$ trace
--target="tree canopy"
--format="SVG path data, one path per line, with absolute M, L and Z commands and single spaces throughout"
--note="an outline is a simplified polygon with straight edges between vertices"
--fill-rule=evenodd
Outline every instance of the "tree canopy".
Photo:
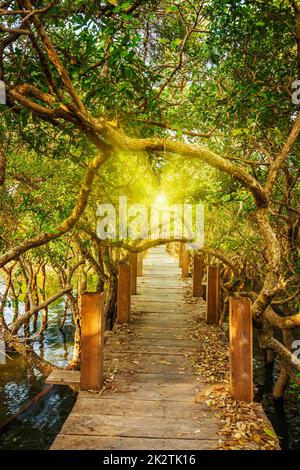
M 80 336 L 80 314 L 76 305 L 75 278 L 87 280 L 87 274 L 91 269 L 97 278 L 98 289 L 108 289 L 107 324 L 113 325 L 117 263 L 129 250 L 143 249 L 144 244 L 126 240 L 118 244 L 105 244 L 98 240 L 95 231 L 96 204 L 116 200 L 119 194 L 126 194 L 132 202 L 150 201 L 157 192 L 164 191 L 172 202 L 201 201 L 205 204 L 205 245 L 202 252 L 223 265 L 224 316 L 229 296 L 237 292 L 253 299 L 253 316 L 261 326 L 261 345 L 278 353 L 282 359 L 291 363 L 291 336 L 285 332 L 299 325 L 299 210 L 299 143 L 300 121 L 299 107 L 292 102 L 293 84 L 300 76 L 300 4 L 287 0 L 210 0 L 172 1 L 114 0 L 101 2 L 60 0 L 48 1 L 11 0 L 0 4 L 0 78 L 6 85 L 6 105 L 0 105 L 0 264 L 9 279 L 10 287 L 21 274 L 29 280 L 27 292 L 29 296 L 35 274 L 44 264 L 56 272 L 64 294 L 66 288 L 74 309 Z M 283 331 L 282 343 L 273 337 L 274 327 Z M 29 319 L 35 314 L 33 305 L 28 305 Z

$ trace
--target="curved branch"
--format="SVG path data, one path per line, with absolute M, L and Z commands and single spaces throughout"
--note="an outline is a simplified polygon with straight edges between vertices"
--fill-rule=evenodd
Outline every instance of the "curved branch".
M 271 192 L 273 187 L 276 180 L 277 175 L 280 168 L 286 159 L 289 155 L 300 133 L 300 112 L 299 112 L 296 119 L 292 129 L 281 151 L 272 164 L 271 164 L 266 186 L 266 190 L 269 194 Z
M 146 240 L 141 240 L 136 242 L 136 244 L 131 244 L 121 240 L 117 242 L 109 242 L 103 241 L 101 245 L 106 246 L 122 248 L 132 253 L 138 253 L 146 250 L 153 247 L 173 242 L 177 242 L 188 243 L 190 240 L 182 238 L 176 239 L 178 238 L 159 238 L 161 239 L 150 240 L 144 241 Z
M 266 193 L 257 180 L 253 177 L 239 165 L 236 165 L 205 147 L 198 144 L 189 144 L 182 142 L 161 138 L 147 138 L 143 139 L 133 138 L 127 136 L 118 130 L 114 129 L 105 122 L 99 122 L 98 129 L 102 131 L 108 139 L 110 143 L 117 148 L 133 152 L 150 151 L 162 151 L 190 158 L 198 159 L 230 175 L 238 181 L 252 193 L 259 207 L 266 207 L 268 204 L 268 199 Z
M 236 265 L 225 255 L 220 251 L 218 249 L 206 248 L 205 247 L 200 250 L 199 251 L 203 253 L 209 254 L 217 258 L 230 268 L 233 272 L 234 274 L 238 274 L 239 271 Z
M 16 335 L 19 329 L 36 313 L 45 308 L 59 298 L 68 293 L 72 290 L 72 286 L 68 286 L 52 296 L 44 302 L 34 307 L 27 311 L 20 317 L 15 321 L 12 327 L 11 332 L 12 335 Z
M 87 203 L 98 168 L 106 161 L 110 154 L 99 154 L 91 160 L 88 166 L 85 177 L 78 196 L 76 205 L 69 216 L 58 226 L 51 231 L 42 233 L 28 240 L 25 240 L 18 245 L 12 248 L 2 255 L 0 257 L 0 268 L 2 267 L 10 261 L 18 258 L 22 254 L 32 248 L 35 248 L 46 244 L 51 241 L 56 239 L 69 231 L 77 222 L 84 211 Z

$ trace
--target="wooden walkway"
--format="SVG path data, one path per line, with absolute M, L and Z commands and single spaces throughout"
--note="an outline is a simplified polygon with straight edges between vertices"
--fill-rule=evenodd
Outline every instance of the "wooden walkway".
M 195 395 L 205 393 L 205 386 L 196 375 L 187 356 L 196 348 L 197 344 L 193 337 L 192 314 L 183 297 L 184 282 L 181 278 L 176 260 L 166 253 L 163 247 L 151 249 L 144 262 L 143 277 L 138 279 L 138 295 L 132 297 L 132 312 L 129 333 L 126 327 L 117 327 L 109 337 L 105 345 L 105 366 L 106 376 L 114 375 L 113 386 L 102 393 L 80 392 L 76 403 L 59 434 L 52 445 L 52 449 L 103 449 L 110 450 L 165 449 L 182 450 L 215 448 L 220 443 L 219 426 L 213 412 L 203 401 L 195 402 Z

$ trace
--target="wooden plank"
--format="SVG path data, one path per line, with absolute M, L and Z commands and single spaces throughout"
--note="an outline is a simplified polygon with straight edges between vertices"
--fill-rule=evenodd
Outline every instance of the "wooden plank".
M 145 295 L 139 294 L 133 298 L 133 303 L 138 305 L 143 302 L 146 303 L 159 302 L 159 304 L 172 303 L 176 305 L 179 302 L 183 303 L 184 301 L 184 297 L 180 294 L 174 290 L 173 291 L 163 290 L 159 293 L 156 293 L 155 290 L 151 292 L 148 291 Z M 153 298 L 154 294 L 156 296 L 155 301 Z
M 145 424 L 145 416 L 139 416 L 132 417 L 126 416 L 114 416 L 102 415 L 98 416 L 90 415 L 76 415 L 72 413 L 62 428 L 62 434 L 67 434 L 72 435 L 77 434 L 86 435 L 130 437 L 139 438 L 143 437 L 162 438 L 177 438 L 181 436 L 187 439 L 191 439 L 200 440 L 204 438 L 216 439 L 215 432 L 216 428 L 214 423 L 208 419 L 201 423 L 201 424 L 195 420 L 186 419 L 166 418 L 148 417 Z
M 134 437 L 136 438 L 96 436 L 90 436 L 64 435 L 60 434 L 55 440 L 50 450 L 102 450 L 100 449 L 109 450 L 171 450 L 205 450 L 216 447 L 217 444 L 221 442 L 221 440 L 211 440 L 207 439 L 199 440 L 179 438 L 177 439 L 157 439 Z
M 195 396 L 200 393 L 204 395 L 207 390 L 206 387 L 201 383 L 196 384 L 192 383 L 163 384 L 141 383 L 128 384 L 120 380 L 121 379 L 118 375 L 118 380 L 115 385 L 115 388 L 106 390 L 100 395 L 96 395 L 87 391 L 81 391 L 78 398 L 93 398 L 97 397 L 98 400 L 122 397 L 126 396 L 131 400 L 145 400 L 146 396 L 148 400 L 175 402 L 179 403 L 186 402 L 193 405 Z
M 132 397 L 120 396 L 111 397 L 104 400 L 97 398 L 84 398 L 80 397 L 73 408 L 72 415 L 92 415 L 96 416 L 100 415 L 123 416 L 133 417 L 136 416 L 169 418 L 198 419 L 205 419 L 207 410 L 206 406 L 200 403 L 186 402 L 167 401 L 161 400 L 150 400 L 144 397 L 144 400 L 137 400 Z
M 108 358 L 110 354 L 116 357 L 120 354 L 120 355 L 133 354 L 133 355 L 144 354 L 162 355 L 163 354 L 167 355 L 171 353 L 174 355 L 180 355 L 190 353 L 197 350 L 197 346 L 190 345 L 186 343 L 184 346 L 179 346 L 165 347 L 158 344 L 151 344 L 145 345 L 145 340 L 139 345 L 135 341 L 133 345 L 129 343 L 121 343 L 105 344 L 105 352 Z
M 183 331 L 187 331 L 194 328 L 194 324 L 192 319 L 187 319 L 172 317 L 170 314 L 170 319 L 166 318 L 166 319 L 161 316 L 156 316 L 150 317 L 145 315 L 141 316 L 137 314 L 132 317 L 134 320 L 134 326 L 136 330 L 140 328 L 144 328 L 146 330 L 154 329 L 159 332 L 162 327 L 167 330 L 171 331 L 175 328 L 182 328 Z M 159 321 L 159 324 L 156 323 Z
M 175 305 L 170 307 L 169 305 L 167 306 L 162 310 L 161 306 L 159 305 L 155 305 L 153 302 L 150 306 L 144 305 L 139 308 L 141 309 L 136 308 L 134 304 L 135 310 L 138 314 L 139 309 L 142 313 L 149 313 L 147 314 L 156 313 L 161 313 L 167 314 L 176 312 L 175 311 L 175 310 L 183 314 L 187 310 L 183 307 L 185 306 L 180 307 Z M 132 311 L 134 312 L 133 308 Z
M 158 320 L 161 327 L 162 326 L 169 326 L 174 327 L 178 326 L 185 327 L 192 323 L 192 319 L 184 317 L 184 315 L 180 316 L 173 315 L 169 313 L 167 318 L 162 315 L 158 314 L 154 314 L 149 317 L 148 315 L 140 315 L 137 313 L 134 318 L 137 325 L 147 325 L 155 327 Z
M 220 309 L 220 298 L 219 294 L 220 288 L 219 269 L 218 266 L 208 266 L 207 271 L 207 316 L 206 318 L 207 324 L 218 325 L 219 321 Z
M 165 328 L 162 332 L 162 328 L 151 327 L 135 325 L 135 334 L 137 337 L 140 336 L 146 338 L 154 338 L 156 337 L 161 338 L 165 338 L 166 336 L 171 339 L 178 339 L 187 338 L 188 336 L 193 337 L 194 327 L 187 328 L 178 330 L 178 327 L 174 326 L 172 329 L 171 327 Z
M 177 372 L 176 374 L 172 374 L 142 373 L 143 372 L 137 373 L 137 372 L 133 374 L 124 372 L 124 373 L 121 372 L 117 374 L 118 382 L 124 382 L 127 384 L 133 384 L 131 383 L 140 384 L 150 384 L 155 385 L 172 384 L 172 386 L 179 384 L 188 384 L 193 380 L 194 376 L 191 374 L 186 374 L 182 373 L 181 375 Z
M 120 356 L 111 356 L 105 360 L 105 366 L 107 369 L 112 368 L 117 368 L 123 373 L 129 373 L 133 372 L 151 374 L 164 374 L 169 375 L 192 374 L 193 370 L 191 364 L 189 363 L 184 355 L 166 355 L 162 356 L 158 355 L 138 355 L 134 357 L 130 355 L 127 356 L 124 354 Z
M 107 341 L 105 348 L 107 349 L 116 347 L 116 352 L 118 347 L 129 350 L 136 348 L 140 349 L 140 348 L 144 349 L 148 348 L 154 352 L 152 353 L 157 353 L 155 351 L 166 350 L 170 352 L 175 352 L 180 349 L 181 350 L 189 351 L 189 349 L 194 349 L 198 347 L 195 342 L 193 343 L 189 340 L 183 339 L 155 338 L 139 338 L 135 337 L 133 345 L 131 341 L 123 340 L 118 338 L 114 341 Z
M 103 358 L 104 336 L 104 297 L 103 293 L 93 292 L 86 292 L 81 295 L 81 332 L 82 336 L 81 343 L 81 388 L 84 390 L 101 388 L 103 381 Z
M 117 323 L 129 323 L 130 319 L 131 305 L 131 266 L 126 263 L 120 263 L 118 270 L 118 284 L 117 307 Z
M 80 384 L 80 371 L 68 370 L 54 370 L 46 379 L 46 383 L 53 384 L 59 384 L 63 385 L 68 384 Z
M 140 330 L 136 332 L 136 339 L 142 339 L 140 340 L 147 339 L 156 339 L 154 338 L 160 339 L 164 339 L 166 335 L 166 332 L 164 336 L 163 332 L 160 333 L 156 330 L 151 330 L 147 331 L 143 330 Z M 168 333 L 168 337 L 172 340 L 192 339 L 192 331 L 189 336 L 188 334 L 184 334 L 176 333 L 178 330 L 178 328 L 175 328 L 172 332 Z
M 234 399 L 247 402 L 253 401 L 253 338 L 252 327 L 251 300 L 247 298 L 230 298 L 230 318 L 229 322 L 230 330 L 230 383 L 231 393 Z
M 202 287 L 203 271 L 204 265 L 203 260 L 203 256 L 199 254 L 195 254 L 194 257 L 193 278 L 193 296 L 196 297 L 202 297 Z

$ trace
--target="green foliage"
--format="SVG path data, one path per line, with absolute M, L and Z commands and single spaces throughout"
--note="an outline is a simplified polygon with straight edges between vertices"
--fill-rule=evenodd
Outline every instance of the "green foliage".
M 230 0 L 211 0 L 203 2 L 146 1 L 136 7 L 133 1 L 92 2 L 63 0 L 55 5 L 41 18 L 46 31 L 87 111 L 95 119 L 104 118 L 122 128 L 124 133 L 138 137 L 158 136 L 204 145 L 246 169 L 261 185 L 265 184 L 270 162 L 281 150 L 293 122 L 297 109 L 291 100 L 291 84 L 298 75 L 297 53 L 294 35 L 295 17 L 289 1 Z M 0 193 L 0 248 L 2 252 L 19 241 L 43 231 L 50 232 L 69 215 L 75 203 L 88 163 L 95 154 L 94 146 L 72 122 L 54 123 L 20 106 L 17 113 L 1 107 L 0 125 L 8 161 L 5 190 Z M 259 282 L 265 275 L 264 244 L 257 233 L 254 199 L 234 179 L 198 162 L 174 157 L 164 153 L 126 154 L 113 151 L 113 155 L 99 170 L 84 217 L 84 221 L 94 224 L 96 205 L 100 202 L 117 202 L 119 195 L 127 194 L 129 202 L 151 202 L 160 190 L 167 195 L 169 202 L 203 201 L 206 209 L 206 239 L 209 246 L 221 249 L 253 264 Z M 289 195 L 289 203 L 295 210 L 299 195 L 299 145 L 298 141 L 289 156 L 285 169 L 279 176 L 272 195 L 271 221 L 280 239 L 289 264 L 288 273 L 300 274 L 294 245 L 287 250 L 286 243 L 288 228 L 281 223 L 284 217 L 292 224 L 291 214 L 287 206 L 277 210 L 289 185 L 293 188 Z M 45 71 L 30 40 L 22 34 L 13 44 L 13 53 L 5 55 L 5 81 L 10 85 L 29 83 L 41 91 L 57 98 L 45 76 Z M 63 85 L 62 78 L 49 60 L 49 69 L 61 94 L 59 106 L 72 105 Z M 66 237 L 50 245 L 50 255 L 65 264 Z M 7 16 L 6 26 L 13 27 L 15 19 Z M 37 256 L 51 256 L 42 251 L 34 250 Z M 39 38 L 38 45 L 46 53 Z

